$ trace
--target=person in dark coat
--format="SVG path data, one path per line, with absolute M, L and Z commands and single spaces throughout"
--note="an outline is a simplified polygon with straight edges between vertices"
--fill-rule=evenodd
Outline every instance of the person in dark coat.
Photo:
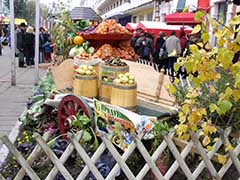
M 26 28 L 27 27 L 25 23 L 21 23 L 20 26 L 20 31 L 17 32 L 17 48 L 19 51 L 19 67 L 24 67 L 24 39 Z
M 165 64 L 165 59 L 159 57 L 160 50 L 162 47 L 165 51 L 166 50 L 165 43 L 165 34 L 164 32 L 160 32 L 159 35 L 159 36 L 156 41 L 156 48 L 154 54 L 154 61 L 157 65 L 158 64 L 159 71 L 161 69 L 162 69 L 163 66 L 167 66 Z
M 24 50 L 26 58 L 26 62 L 27 66 L 35 65 L 34 64 L 34 55 L 35 39 L 35 35 L 33 33 L 33 29 L 32 27 L 28 27 L 26 32 L 25 35 L 24 39 L 25 47 L 24 45 L 25 50 Z

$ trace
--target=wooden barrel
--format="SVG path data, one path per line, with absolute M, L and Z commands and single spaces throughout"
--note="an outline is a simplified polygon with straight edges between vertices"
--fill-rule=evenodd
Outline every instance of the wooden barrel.
M 82 96 L 90 98 L 93 98 L 98 96 L 98 80 L 96 75 L 75 75 L 73 79 L 73 94 Z
M 128 65 L 124 66 L 111 66 L 103 64 L 101 66 L 101 81 L 104 81 L 106 77 L 108 80 L 108 82 L 113 82 L 114 79 L 117 78 L 118 74 L 125 73 L 129 72 L 129 67 Z
M 117 74 L 125 73 L 129 72 L 129 66 L 111 66 L 103 64 L 101 64 L 101 68 L 100 73 L 101 71 L 100 81 L 99 96 L 99 100 L 106 102 L 110 102 L 111 91 L 112 85 L 113 80 L 119 75 Z
M 99 65 L 100 67 L 100 61 L 98 60 L 86 60 L 74 59 L 74 69 L 76 69 L 82 65 L 93 66 L 94 69 L 96 70 L 98 78 L 100 75 L 100 70 Z
M 99 100 L 102 101 L 109 103 L 110 103 L 110 99 L 112 86 L 112 83 L 108 83 L 103 81 L 101 81 L 99 89 Z
M 137 86 L 136 84 L 130 85 L 112 84 L 111 96 L 110 101 L 111 104 L 119 106 L 132 111 L 136 111 L 137 101 Z

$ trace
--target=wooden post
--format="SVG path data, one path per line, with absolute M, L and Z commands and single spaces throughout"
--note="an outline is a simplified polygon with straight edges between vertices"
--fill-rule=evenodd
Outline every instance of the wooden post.
M 160 97 L 161 92 L 164 79 L 164 69 L 161 69 L 160 71 L 158 84 L 157 89 L 155 94 L 156 98 L 155 100 L 157 103 Z
M 16 86 L 16 68 L 15 51 L 15 29 L 14 25 L 15 23 L 14 18 L 15 20 L 14 15 L 14 0 L 10 0 L 10 28 L 11 44 L 11 84 L 12 86 Z
M 35 57 L 34 61 L 35 67 L 35 79 L 34 77 L 35 81 L 35 85 L 37 85 L 39 80 L 39 31 L 40 15 L 40 3 L 39 1 L 41 0 L 37 0 L 34 2 L 36 2 L 35 6 L 36 8 L 35 25 Z

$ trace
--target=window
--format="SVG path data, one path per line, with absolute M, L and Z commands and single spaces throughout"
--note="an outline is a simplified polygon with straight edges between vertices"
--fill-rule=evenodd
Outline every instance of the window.
M 119 1 L 117 1 L 117 8 L 119 5 Z
M 177 8 L 177 12 L 182 12 L 185 6 L 186 2 L 186 0 L 178 0 Z
M 124 4 L 123 3 L 123 0 L 120 0 L 120 5 Z
M 153 14 L 152 13 L 148 13 L 147 16 L 147 21 L 152 21 L 153 19 Z
M 139 17 L 139 21 L 144 21 L 144 15 L 140 15 Z
M 133 23 L 137 23 L 137 17 L 135 16 L 133 16 Z
M 223 3 L 218 3 L 218 8 L 217 19 L 221 21 L 222 21 L 223 25 L 224 24 L 226 23 L 226 19 L 227 5 L 225 2 L 221 2 Z

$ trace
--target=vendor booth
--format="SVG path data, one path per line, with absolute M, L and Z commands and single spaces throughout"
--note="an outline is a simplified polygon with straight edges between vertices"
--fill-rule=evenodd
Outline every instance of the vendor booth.
M 128 23 L 125 25 L 126 29 L 127 29 L 131 31 L 134 31 L 138 25 L 137 23 Z

